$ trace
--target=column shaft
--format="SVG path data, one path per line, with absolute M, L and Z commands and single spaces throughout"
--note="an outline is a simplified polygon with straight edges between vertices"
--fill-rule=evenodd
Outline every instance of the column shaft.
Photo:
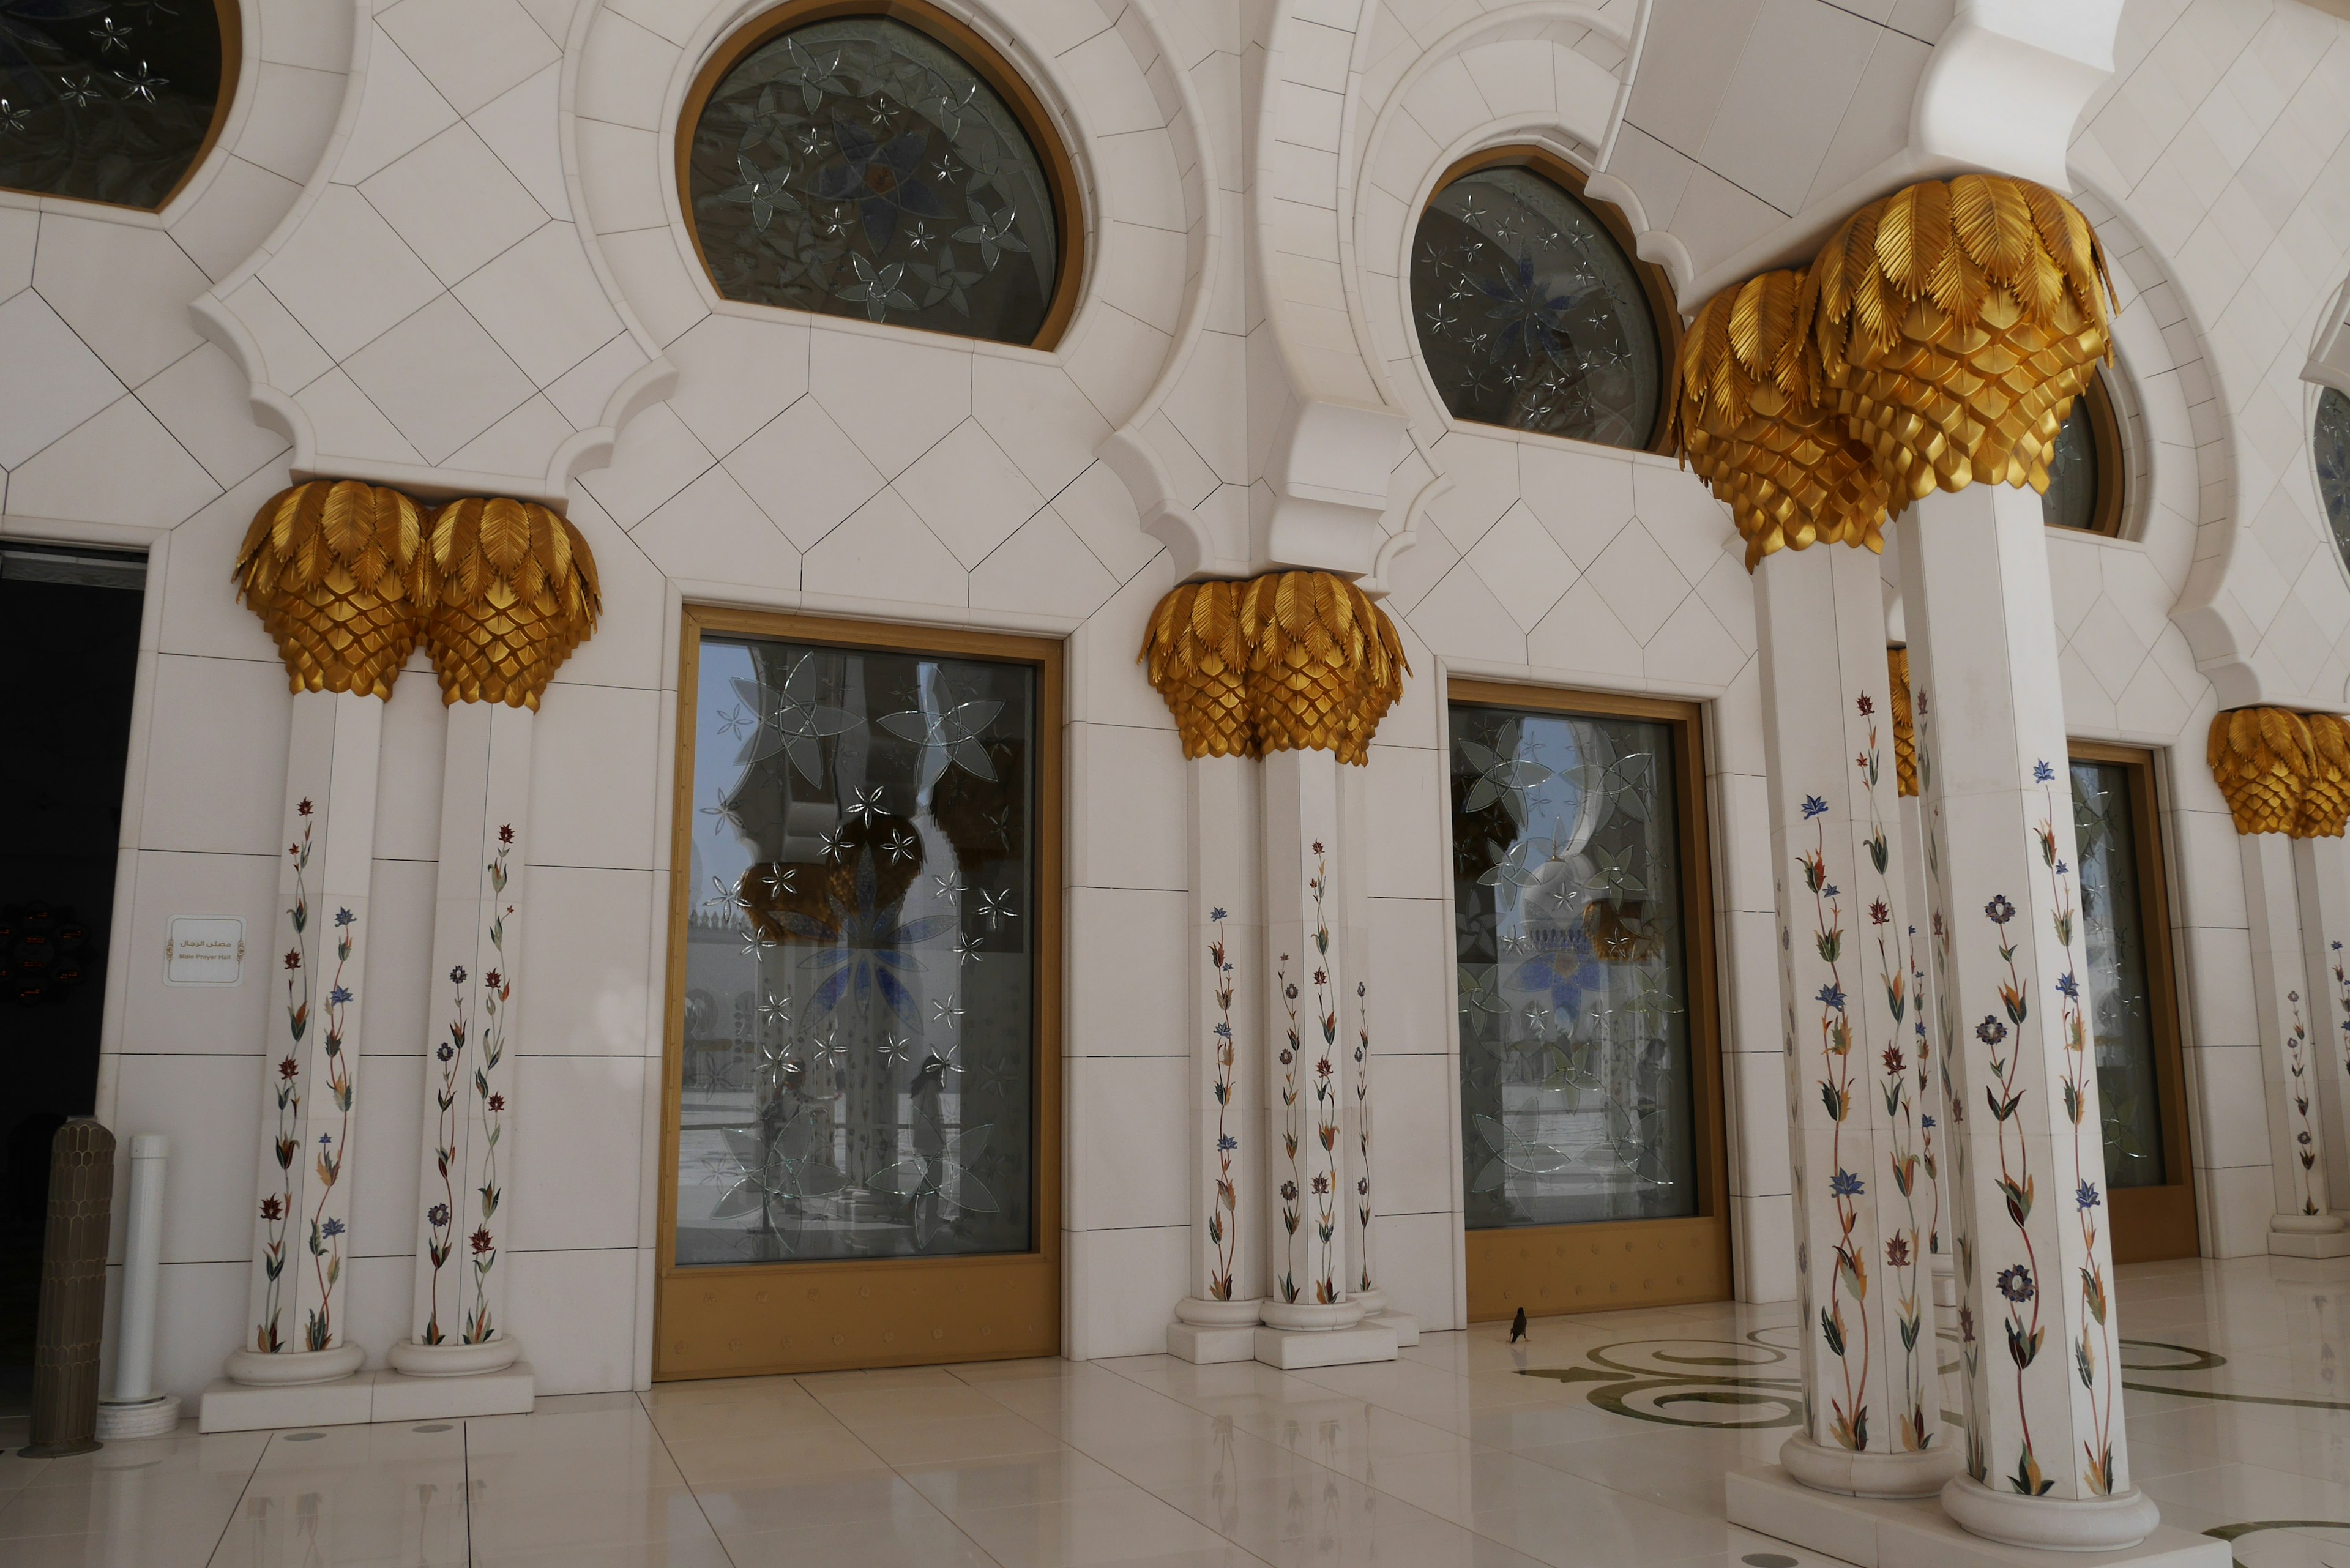
M 488 702 L 459 702 L 448 708 L 431 986 L 435 1003 L 426 1044 L 421 1186 L 417 1208 L 412 1341 L 394 1356 L 402 1371 L 430 1367 L 436 1358 L 415 1354 L 421 1347 L 504 1346 L 463 1356 L 464 1370 L 490 1370 L 512 1361 L 517 1350 L 504 1330 L 502 1244 L 511 1215 L 505 1206 L 514 1158 L 512 1095 L 517 1030 L 534 712 Z
M 276 959 L 280 988 L 266 1022 L 255 1245 L 245 1345 L 230 1361 L 230 1374 L 241 1381 L 298 1382 L 335 1377 L 358 1369 L 364 1353 L 347 1345 L 342 1282 L 348 1251 L 362 1002 L 383 702 L 373 696 L 306 691 L 294 695 L 284 810 Z M 320 1355 L 316 1366 L 275 1365 L 270 1358 Z
M 2305 998 L 2314 1059 L 2313 1070 L 2322 1128 L 2321 1136 L 2329 1191 L 2350 1196 L 2350 838 L 2319 838 L 2295 841 L 2293 846 L 2304 951 Z
M 1945 1054 L 1952 1092 L 1951 1201 L 1969 1428 L 1966 1476 L 1944 1490 L 1945 1508 L 1964 1527 L 2012 1543 L 2122 1546 L 2141 1539 L 2158 1520 L 2153 1505 L 2130 1490 L 2127 1469 L 2087 974 L 2051 590 L 2040 502 L 2031 492 L 1981 485 L 1921 501 L 1898 524 L 1916 705 L 1933 962 L 1929 967 L 1959 1027 Z
M 2276 1206 L 2270 1223 L 2272 1250 L 2291 1255 L 2314 1250 L 2329 1252 L 2345 1246 L 2343 1219 L 2328 1210 L 2329 1182 L 2317 1074 L 2324 1066 L 2314 1022 L 2323 994 L 2310 992 L 2292 839 L 2274 833 L 2240 837 L 2251 938 L 2252 989 L 2262 1044 L 2261 1057 Z
M 1874 556 L 1835 546 L 1772 556 L 1756 574 L 1758 619 L 1784 1012 L 1808 1427 L 1782 1455 L 1791 1473 L 1807 1484 L 1866 1495 L 1925 1495 L 1939 1487 L 1952 1467 L 1941 1439 L 1927 1244 L 1933 1220 L 1933 1189 L 1922 1168 L 1907 890 L 1896 859 L 1898 813 L 1882 597 Z

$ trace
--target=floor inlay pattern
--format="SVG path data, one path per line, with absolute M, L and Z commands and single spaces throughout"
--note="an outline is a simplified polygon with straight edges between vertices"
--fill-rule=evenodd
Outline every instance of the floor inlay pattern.
M 1776 1456 L 1795 1410 L 1792 1304 L 1718 1304 L 1534 1322 L 1527 1344 L 1511 1347 L 1502 1324 L 1429 1336 L 1393 1364 L 1286 1374 L 1256 1364 L 1201 1368 L 1160 1356 L 663 1385 L 650 1391 L 544 1398 L 531 1416 L 293 1432 L 166 1437 L 63 1461 L 21 1459 L 22 1424 L 0 1424 L 0 1561 L 14 1568 L 759 1568 L 785 1564 L 847 1568 L 1292 1568 L 1295 1566 L 1825 1568 L 1826 1560 L 1725 1522 L 1722 1473 Z M 2227 1539 L 2242 1568 L 2350 1566 L 2350 1264 L 2252 1260 L 2144 1265 L 2121 1271 L 2131 1468 L 2170 1523 Z

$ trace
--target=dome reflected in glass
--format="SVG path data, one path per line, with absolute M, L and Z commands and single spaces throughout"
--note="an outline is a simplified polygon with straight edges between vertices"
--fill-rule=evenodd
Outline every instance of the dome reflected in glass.
M 1501 165 L 1467 173 L 1440 191 L 1421 217 L 1415 238 L 1410 280 L 1415 327 L 1430 372 L 1450 412 L 1461 419 L 1631 449 L 1648 447 L 1657 428 L 1663 393 L 1663 356 L 1656 320 L 1636 265 L 1591 209 L 1563 187 L 1528 168 Z
M 2330 531 L 2345 565 L 2350 565 L 2350 398 L 2338 389 L 2325 388 L 2320 395 L 2313 435 L 2314 457 L 2318 487 Z

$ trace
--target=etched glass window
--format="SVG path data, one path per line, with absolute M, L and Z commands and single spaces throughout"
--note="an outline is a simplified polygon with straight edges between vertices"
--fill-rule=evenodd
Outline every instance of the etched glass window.
M 1035 1039 L 1036 673 L 1031 666 L 711 635 L 702 641 L 692 767 L 691 901 L 687 922 L 675 1236 L 679 1264 L 1016 1252 L 1031 1250 Z
M 2158 1186 L 2165 1182 L 2155 1020 L 2137 820 L 2132 807 L 2132 770 L 2126 764 L 2074 760 L 2070 768 L 2073 789 L 2106 1168 L 2112 1187 Z
M 2314 458 L 2319 492 L 2331 534 L 2346 566 L 2350 564 L 2350 396 L 2329 386 L 2320 393 L 2313 436 Z
M 795 27 L 754 47 L 719 78 L 693 128 L 688 162 L 691 217 L 703 259 L 720 293 L 733 300 L 874 320 L 1017 344 L 1035 342 L 1052 311 L 1063 256 L 1052 186 L 1038 150 L 1011 105 L 968 61 L 921 29 L 886 16 L 847 16 Z
M 2103 480 L 2088 396 L 2075 397 L 2070 413 L 2063 423 L 2048 463 L 2049 484 L 2042 497 L 2043 521 L 2047 526 L 2095 532 L 2098 515 L 2098 488 Z
M 207 146 L 233 81 L 234 63 L 214 0 L 0 0 L 0 187 L 142 209 L 159 209 L 183 182 Z
M 1657 324 L 1637 267 L 1593 211 L 1562 186 L 1527 168 L 1502 165 L 1468 173 L 1440 190 L 1421 217 L 1414 240 L 1410 286 L 1416 331 L 1430 374 L 1453 417 L 1626 448 L 1645 449 L 1656 432 L 1663 394 L 1663 358 Z
M 1477 1229 L 1683 1216 L 1699 1212 L 1690 997 L 1674 729 L 1629 716 L 1578 715 L 1462 703 L 1451 707 L 1451 811 L 1466 1225 Z

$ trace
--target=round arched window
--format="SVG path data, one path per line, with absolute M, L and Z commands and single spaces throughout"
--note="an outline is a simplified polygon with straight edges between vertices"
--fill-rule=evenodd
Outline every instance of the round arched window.
M 1430 201 L 1417 227 L 1409 274 L 1414 324 L 1424 360 L 1445 405 L 1455 418 L 1626 448 L 1648 449 L 1661 437 L 1667 354 L 1659 322 L 1678 323 L 1661 283 L 1629 254 L 1629 238 L 1610 208 L 1581 198 L 1577 176 L 1557 161 L 1515 150 L 1481 157 L 1453 172 Z
M 2043 521 L 2048 526 L 2113 535 L 2119 534 L 2124 497 L 2124 464 L 2118 421 L 2103 372 L 2098 372 L 2074 402 L 2061 428 L 2048 463 L 2049 484 L 2042 495 Z
M 1047 348 L 1073 309 L 1079 245 L 1072 176 L 1033 93 L 984 41 L 949 16 L 899 3 L 885 15 L 844 15 L 828 3 L 774 12 L 712 59 L 689 99 L 680 180 L 694 239 L 718 291 L 729 299 Z
M 2328 386 L 2320 394 L 2313 431 L 2314 460 L 2319 491 L 2330 531 L 2345 565 L 2350 565 L 2350 395 Z
M 151 211 L 161 208 L 176 193 L 210 148 L 230 106 L 241 49 L 237 0 L 15 0 L 0 9 L 0 187 Z

